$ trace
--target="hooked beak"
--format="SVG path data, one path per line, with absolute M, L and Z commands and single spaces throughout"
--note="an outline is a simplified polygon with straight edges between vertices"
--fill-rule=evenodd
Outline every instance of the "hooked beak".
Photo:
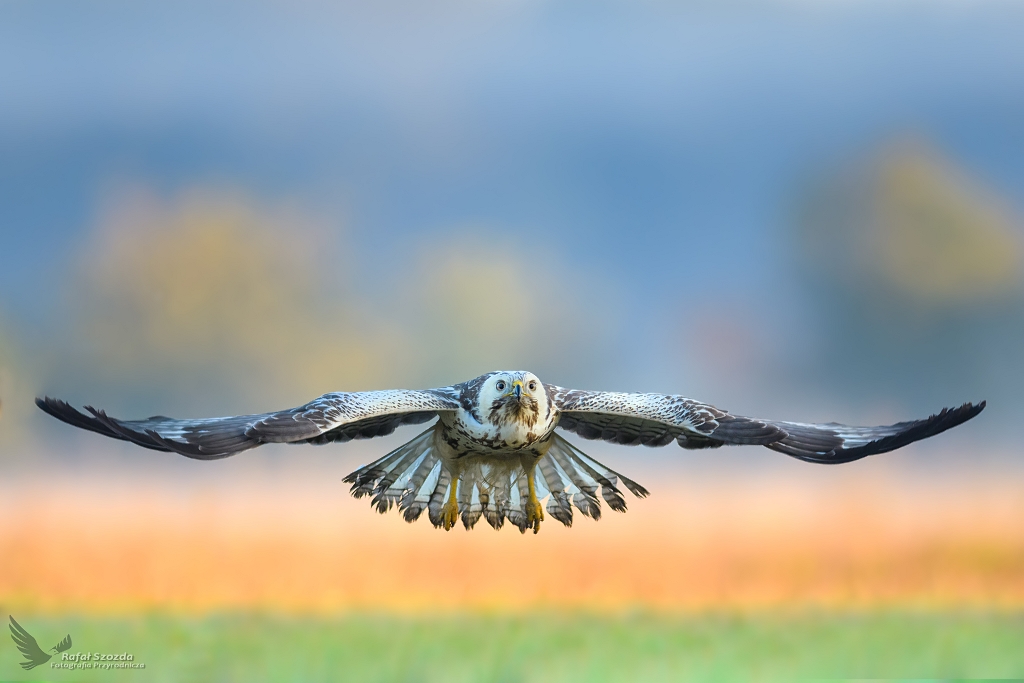
M 523 386 L 521 381 L 513 381 L 511 389 L 505 396 L 510 396 L 514 395 L 518 401 L 521 397 Z

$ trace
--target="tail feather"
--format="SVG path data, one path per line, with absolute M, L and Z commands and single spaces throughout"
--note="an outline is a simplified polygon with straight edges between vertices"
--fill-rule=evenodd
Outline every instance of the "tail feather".
M 382 514 L 397 505 L 401 506 L 401 501 L 409 489 L 410 475 L 419 464 L 425 461 L 434 462 L 430 457 L 432 449 L 428 449 L 421 454 L 413 454 L 411 457 L 407 456 L 407 462 L 400 463 L 397 467 L 376 485 L 373 492 L 374 496 L 370 503 Z M 389 481 L 389 477 L 400 468 L 404 468 L 404 472 L 394 480 Z
M 443 526 L 443 522 L 441 517 L 441 513 L 449 486 L 452 482 L 450 474 L 446 468 L 442 466 L 439 471 L 437 482 L 429 498 L 427 505 L 428 517 L 430 521 L 434 526 L 439 528 Z
M 499 517 L 491 493 L 493 488 L 485 484 L 481 484 L 482 488 L 480 490 L 481 507 L 484 518 L 490 526 L 496 530 L 502 527 L 504 520 L 503 516 Z
M 434 448 L 430 448 L 411 476 L 404 492 L 399 502 L 399 507 L 403 512 L 404 519 L 410 523 L 416 520 L 422 513 L 429 501 L 429 496 L 434 488 L 426 484 L 436 470 L 442 466 Z
M 482 508 L 477 487 L 477 480 L 476 473 L 471 470 L 464 473 L 462 479 L 459 483 L 458 501 L 461 518 L 465 528 L 470 531 L 479 520 L 482 515 Z
M 596 496 L 597 486 L 581 489 L 572 496 L 572 504 L 584 515 L 590 517 L 596 521 L 600 519 L 601 515 L 601 511 L 600 504 Z
M 503 525 L 511 506 L 511 478 L 510 476 L 497 482 L 490 488 L 489 507 L 484 509 L 484 516 L 487 522 L 495 529 L 500 529 Z
M 626 510 L 625 500 L 616 486 L 617 478 L 614 473 L 609 470 L 610 476 L 600 472 L 589 464 L 584 458 L 578 458 L 577 463 L 584 471 L 600 484 L 602 497 L 613 510 L 622 512 Z
M 562 449 L 560 444 L 556 441 L 548 452 L 545 458 L 550 458 L 561 470 L 565 475 L 572 486 L 578 489 L 583 490 L 593 487 L 596 492 L 597 482 L 580 473 L 574 464 L 573 454 L 571 449 Z
M 565 493 L 569 483 L 562 477 L 553 461 L 546 456 L 539 461 L 538 466 L 547 488 L 550 493 L 546 509 L 554 518 L 569 528 L 572 524 L 572 509 L 569 496 Z
M 521 533 L 525 533 L 528 527 L 526 514 L 524 509 L 525 505 L 525 501 L 529 500 L 529 485 L 525 474 L 516 478 L 516 492 L 519 494 L 511 502 L 507 515 L 509 522 L 519 528 Z
M 598 485 L 594 480 L 588 478 L 580 473 L 575 466 L 571 457 L 571 451 L 563 451 L 556 442 L 549 451 L 546 457 L 550 458 L 566 476 L 570 482 L 572 504 L 584 515 L 596 520 L 600 519 L 601 513 L 600 504 L 596 496 Z
M 401 457 L 389 466 L 388 470 L 373 488 L 374 497 L 371 502 L 381 514 L 387 512 L 393 505 L 398 504 L 406 490 L 406 486 L 417 463 L 428 456 L 431 447 L 429 443 L 432 438 L 431 430 L 429 430 L 399 449 Z M 423 441 L 427 442 L 425 448 Z
M 398 481 L 408 477 L 414 464 L 424 453 L 430 445 L 418 442 L 426 436 L 428 440 L 431 435 L 427 432 L 401 447 L 396 452 L 397 457 L 389 463 L 384 474 L 374 487 L 373 492 L 378 494 L 386 490 Z

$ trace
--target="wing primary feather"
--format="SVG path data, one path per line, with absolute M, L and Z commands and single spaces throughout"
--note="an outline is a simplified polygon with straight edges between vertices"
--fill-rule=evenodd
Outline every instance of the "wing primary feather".
M 120 440 L 129 440 L 118 433 L 111 430 L 99 421 L 80 412 L 65 401 L 48 397 L 34 399 L 36 404 L 42 411 L 70 425 Z
M 825 424 L 808 424 L 784 422 L 774 423 L 786 432 L 786 437 L 766 446 L 771 449 L 805 461 L 823 464 L 842 464 L 869 456 L 894 450 L 919 440 L 933 436 L 972 419 L 986 407 L 986 401 L 976 404 L 966 403 L 957 408 L 945 408 L 938 413 L 921 420 L 902 422 L 887 426 L 871 427 L 850 427 L 835 423 Z
M 193 444 L 173 441 L 164 437 L 154 430 L 148 428 L 145 432 L 154 443 L 162 447 L 158 450 L 172 451 L 193 459 L 204 460 L 210 460 L 219 459 L 230 456 L 235 453 L 212 453 L 204 452 L 203 447 Z
M 766 421 L 726 414 L 716 419 L 717 425 L 709 434 L 714 440 L 733 445 L 767 445 L 775 442 L 787 435 L 785 429 L 780 425 Z
M 86 410 L 92 413 L 97 420 L 111 431 L 119 435 L 122 439 L 127 440 L 140 446 L 154 450 L 167 451 L 174 450 L 153 440 L 146 434 L 137 432 L 120 423 L 119 421 L 109 417 L 103 410 L 98 410 L 90 406 L 85 406 Z

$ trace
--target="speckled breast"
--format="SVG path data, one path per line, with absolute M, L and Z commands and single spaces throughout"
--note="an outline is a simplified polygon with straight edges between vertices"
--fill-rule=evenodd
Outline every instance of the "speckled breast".
M 463 419 L 457 414 L 451 418 L 439 420 L 437 427 L 437 443 L 444 457 L 457 459 L 476 456 L 487 457 L 503 456 L 512 457 L 520 457 L 525 453 L 531 453 L 538 457 L 546 453 L 554 436 L 553 427 L 545 430 L 510 429 L 508 425 L 503 426 L 490 426 Z

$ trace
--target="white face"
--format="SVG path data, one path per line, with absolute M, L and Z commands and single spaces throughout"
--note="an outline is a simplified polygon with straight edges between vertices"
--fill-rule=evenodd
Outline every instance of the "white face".
M 512 422 L 521 422 L 532 426 L 547 415 L 547 396 L 543 385 L 533 373 L 522 371 L 495 372 L 481 388 L 479 395 L 479 410 L 483 420 L 498 424 L 506 424 Z

